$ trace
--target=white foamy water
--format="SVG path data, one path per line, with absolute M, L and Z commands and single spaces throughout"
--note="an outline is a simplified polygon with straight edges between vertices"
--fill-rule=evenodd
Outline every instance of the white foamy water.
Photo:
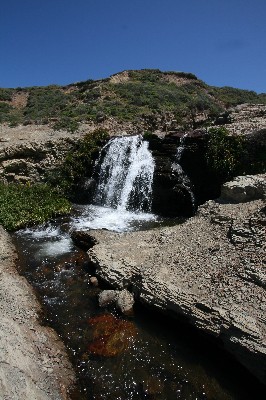
M 71 239 L 67 236 L 63 237 L 64 236 L 59 237 L 54 241 L 50 241 L 43 243 L 42 243 L 41 247 L 38 252 L 38 256 L 40 257 L 55 256 L 69 252 L 73 249 L 73 244 Z
M 118 232 L 130 231 L 145 228 L 147 225 L 156 220 L 156 216 L 148 212 L 151 208 L 152 194 L 152 187 L 154 168 L 154 161 L 148 147 L 148 142 L 142 140 L 142 136 L 133 136 L 129 137 L 122 137 L 113 139 L 106 145 L 101 154 L 98 161 L 99 173 L 99 180 L 94 199 L 95 205 L 77 206 L 78 216 L 70 218 L 69 229 L 81 230 L 96 229 L 105 229 Z M 58 256 L 69 252 L 73 250 L 73 243 L 69 235 L 60 229 L 60 225 L 56 226 L 50 224 L 23 230 L 18 234 L 24 236 L 27 242 L 32 242 L 31 246 L 34 247 L 36 260 Z
M 142 140 L 142 136 L 132 136 L 130 137 L 121 137 L 113 139 L 107 144 L 103 150 L 105 154 L 104 158 L 100 155 L 98 163 L 100 164 L 99 180 L 94 199 L 95 204 L 122 210 L 149 211 L 151 208 L 153 175 L 155 166 L 153 158 L 148 148 L 148 142 Z
M 23 230 L 22 229 L 19 233 L 24 235 L 28 235 L 34 238 L 38 239 L 51 237 L 57 237 L 59 234 L 59 229 L 58 227 L 54 227 L 50 225 L 46 226 L 41 225 L 36 228 L 37 227 L 31 228 L 27 228 Z
M 120 207 L 116 209 L 108 207 L 99 206 L 93 205 L 83 206 L 82 214 L 77 218 L 73 218 L 71 224 L 71 228 L 79 230 L 96 229 L 106 229 L 118 232 L 131 231 L 136 229 L 136 227 L 149 222 L 156 221 L 156 216 L 150 213 L 136 212 L 127 211 Z
M 18 231 L 16 235 L 24 236 L 25 240 L 30 243 L 35 250 L 35 259 L 42 259 L 46 257 L 61 255 L 70 251 L 73 249 L 73 244 L 71 239 L 67 233 L 61 232 L 59 225 L 56 227 L 50 224 L 48 225 L 41 225 L 37 227 L 28 228 Z

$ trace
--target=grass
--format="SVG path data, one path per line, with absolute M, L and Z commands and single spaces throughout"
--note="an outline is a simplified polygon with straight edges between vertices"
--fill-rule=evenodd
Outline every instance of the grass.
M 70 213 L 71 208 L 71 204 L 55 190 L 48 185 L 44 184 L 23 185 L 19 184 L 6 184 L 0 183 L 0 222 L 7 230 L 12 231 L 36 224 L 43 223 L 57 216 Z

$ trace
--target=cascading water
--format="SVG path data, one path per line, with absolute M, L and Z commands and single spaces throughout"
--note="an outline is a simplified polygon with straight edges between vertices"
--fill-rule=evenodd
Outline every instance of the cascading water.
M 98 183 L 93 200 L 93 204 L 83 208 L 82 214 L 73 224 L 75 229 L 100 229 L 104 228 L 116 231 L 126 231 L 131 230 L 145 226 L 147 222 L 156 220 L 154 215 L 150 213 L 151 209 L 153 176 L 155 164 L 152 155 L 148 148 L 148 142 L 142 140 L 142 136 L 127 136 L 114 138 L 103 148 L 95 167 L 95 176 Z
M 191 188 L 192 184 L 189 178 L 185 173 L 180 163 L 181 161 L 182 156 L 185 149 L 185 140 L 188 134 L 184 134 L 180 139 L 180 143 L 177 149 L 176 158 L 176 162 L 172 165 L 172 169 L 176 172 L 177 172 L 181 180 L 184 187 L 190 195 L 193 212 L 195 209 L 196 201 L 195 196 Z
M 141 136 L 133 136 L 131 137 L 122 137 L 113 139 L 105 148 L 106 154 L 101 164 L 99 176 L 99 181 L 95 196 L 93 201 L 97 204 L 122 210 L 150 211 L 151 207 L 152 185 L 154 169 L 154 161 L 148 147 L 148 143 L 142 140 Z

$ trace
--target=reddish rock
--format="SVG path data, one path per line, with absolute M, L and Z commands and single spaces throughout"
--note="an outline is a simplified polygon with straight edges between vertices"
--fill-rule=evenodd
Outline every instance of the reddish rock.
M 133 323 L 131 322 L 119 319 L 110 314 L 104 314 L 89 319 L 89 323 L 93 330 L 93 339 L 88 348 L 89 352 L 95 355 L 106 357 L 113 357 L 118 355 L 126 351 L 136 336 L 137 332 L 135 327 Z

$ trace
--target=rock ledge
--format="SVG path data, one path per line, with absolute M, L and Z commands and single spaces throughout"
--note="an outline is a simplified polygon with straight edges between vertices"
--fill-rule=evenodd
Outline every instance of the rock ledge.
M 158 310 L 171 315 L 182 316 L 192 325 L 204 332 L 220 339 L 227 350 L 254 375 L 262 382 L 266 384 L 266 317 L 265 274 L 265 239 L 266 211 L 262 199 L 250 202 L 235 204 L 224 204 L 219 201 L 209 201 L 202 206 L 196 216 L 177 226 L 160 228 L 149 231 L 120 234 L 104 231 L 90 231 L 86 233 L 96 244 L 88 251 L 97 269 L 96 274 L 115 289 L 129 288 L 139 301 Z

